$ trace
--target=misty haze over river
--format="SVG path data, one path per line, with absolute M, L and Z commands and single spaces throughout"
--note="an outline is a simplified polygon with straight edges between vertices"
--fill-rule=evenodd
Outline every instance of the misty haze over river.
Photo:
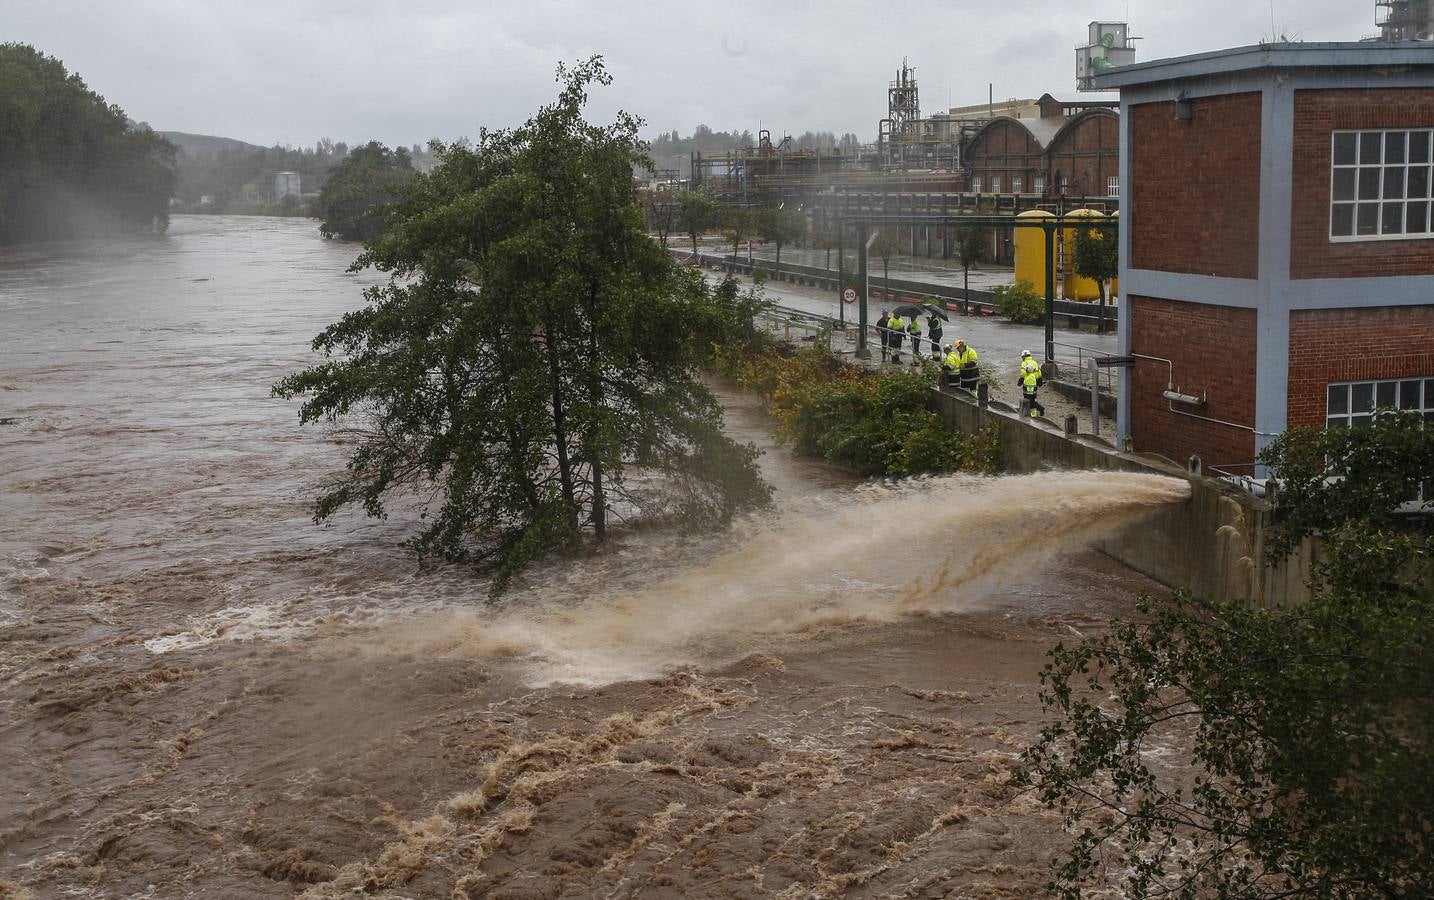
M 731 432 L 762 447 L 777 506 L 726 535 L 696 538 L 635 529 L 598 555 L 535 566 L 498 610 L 485 607 L 486 581 L 460 566 L 422 566 L 404 546 L 416 508 L 373 522 L 352 511 L 321 528 L 309 517 L 316 486 L 343 463 L 346 449 L 324 428 L 298 428 L 296 404 L 269 398 L 270 384 L 315 360 L 308 342 L 381 276 L 345 273 L 357 246 L 323 241 L 310 220 L 176 216 L 166 238 L 11 247 L 0 251 L 0 748 L 0 895 L 346 895 L 356 888 L 394 896 L 1032 895 L 1061 839 L 1058 820 L 1003 783 L 1039 720 L 1034 684 L 1047 646 L 1099 626 L 1155 585 L 1087 549 L 1094 539 L 1184 495 L 1184 484 L 1151 476 L 1070 474 L 872 484 L 774 447 L 754 399 L 719 385 Z

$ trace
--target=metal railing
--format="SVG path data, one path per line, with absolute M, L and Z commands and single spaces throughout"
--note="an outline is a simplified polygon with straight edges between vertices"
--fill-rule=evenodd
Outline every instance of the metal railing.
M 1052 343 L 1053 351 L 1053 361 L 1058 365 L 1060 380 L 1089 388 L 1091 381 L 1091 360 L 1111 356 L 1110 351 L 1057 341 Z M 1115 396 L 1117 388 L 1117 370 L 1110 367 L 1098 367 L 1096 374 L 1098 390 Z M 1074 351 L 1062 353 L 1061 350 Z

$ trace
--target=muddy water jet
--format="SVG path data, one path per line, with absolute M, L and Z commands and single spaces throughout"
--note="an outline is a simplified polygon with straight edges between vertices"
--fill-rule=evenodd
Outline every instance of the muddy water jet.
M 655 676 L 679 666 L 719 664 L 810 632 L 858 622 L 889 622 L 904 617 L 976 609 L 992 586 L 1031 578 L 1062 555 L 1082 551 L 1158 507 L 1188 498 L 1188 483 L 1178 479 L 1130 473 L 1075 472 L 992 478 L 956 476 L 862 486 L 844 496 L 811 497 L 780 513 L 752 519 L 730 547 L 709 560 L 634 591 L 618 593 L 595 586 L 577 605 L 531 605 L 494 611 L 452 610 L 389 628 L 378 641 L 387 652 L 400 645 L 412 651 L 513 658 L 529 665 L 531 684 L 571 683 L 590 685 Z

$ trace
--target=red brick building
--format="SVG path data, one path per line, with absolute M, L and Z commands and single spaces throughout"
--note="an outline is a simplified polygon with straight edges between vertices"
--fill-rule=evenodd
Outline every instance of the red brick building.
M 1307 424 L 1360 427 L 1378 407 L 1410 408 L 1434 420 L 1434 47 L 1429 43 L 1270 44 L 1125 66 L 1095 77 L 1097 87 L 1121 90 L 1121 242 L 1120 351 L 1137 359 L 1122 376 L 1117 429 L 1137 451 L 1155 452 L 1181 462 L 1196 454 L 1206 466 L 1249 475 L 1257 451 L 1288 427 Z
M 965 151 L 968 176 L 966 188 L 971 192 L 993 194 L 1033 194 L 1048 198 L 1063 195 L 1074 197 L 1116 197 L 1119 186 L 1119 135 L 1118 114 L 1104 103 L 1074 103 L 1059 101 L 1047 94 L 1038 100 L 1039 118 L 996 116 L 973 135 Z

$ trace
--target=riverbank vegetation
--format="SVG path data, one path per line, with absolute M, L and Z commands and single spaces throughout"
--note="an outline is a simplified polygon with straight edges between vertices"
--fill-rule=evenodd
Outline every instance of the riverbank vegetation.
M 131 126 L 122 109 L 89 89 L 79 75 L 68 72 L 62 62 L 19 42 L 0 44 L 0 184 L 0 243 L 146 232 L 162 232 L 168 225 L 169 200 L 175 185 L 175 147 L 146 126 Z
M 866 476 L 901 476 L 957 472 L 994 473 L 1000 465 L 995 429 L 969 435 L 947 426 L 928 404 L 937 376 L 934 370 L 879 372 L 848 364 L 818 344 L 792 354 L 761 339 L 734 346 L 719 356 L 719 369 L 763 397 L 770 412 L 780 422 L 778 437 L 798 452 L 843 464 Z
M 1058 868 L 1054 891 L 1075 899 L 1098 871 L 1125 872 L 1130 896 L 1218 897 L 1434 897 L 1429 840 L 1434 831 L 1434 569 L 1428 517 L 1402 514 L 1434 470 L 1434 424 L 1391 410 L 1376 416 L 1368 429 L 1292 429 L 1260 454 L 1281 483 L 1272 547 L 1287 554 L 1312 534 L 1321 541 L 1309 604 L 1260 610 L 1239 602 L 1213 603 L 1182 594 L 1170 605 L 1146 601 L 1146 624 L 1118 623 L 1110 634 L 1054 650 L 1043 674 L 1043 703 L 1057 718 L 1025 754 L 1025 781 L 1062 812 L 1077 838 Z
M 407 149 L 400 147 L 392 151 L 378 141 L 357 148 L 331 170 L 315 204 L 314 213 L 321 219 L 320 232 L 324 237 L 356 241 L 374 241 L 383 234 L 390 206 L 398 199 L 415 174 Z
M 352 504 L 381 517 L 393 495 L 430 499 L 414 544 L 421 553 L 471 561 L 494 571 L 493 597 L 530 562 L 588 536 L 601 543 L 615 520 L 663 518 L 696 527 L 718 524 L 768 500 L 770 490 L 757 473 L 756 450 L 724 435 L 720 406 L 696 375 L 714 337 L 752 327 L 734 319 L 740 298 L 710 290 L 699 272 L 683 269 L 646 233 L 631 168 L 648 163 L 637 135 L 639 120 L 623 113 L 610 125 L 591 125 L 582 117 L 589 86 L 610 81 L 597 57 L 569 70 L 560 69 L 561 95 L 518 129 L 482 134 L 476 144 L 439 147 L 441 163 L 431 174 L 414 178 L 389 214 L 387 229 L 354 264 L 391 274 L 388 284 L 367 291 L 368 305 L 324 330 L 313 346 L 331 358 L 274 386 L 278 397 L 303 397 L 300 420 L 351 424 L 356 444 L 345 471 L 316 501 L 316 518 L 323 519 Z

